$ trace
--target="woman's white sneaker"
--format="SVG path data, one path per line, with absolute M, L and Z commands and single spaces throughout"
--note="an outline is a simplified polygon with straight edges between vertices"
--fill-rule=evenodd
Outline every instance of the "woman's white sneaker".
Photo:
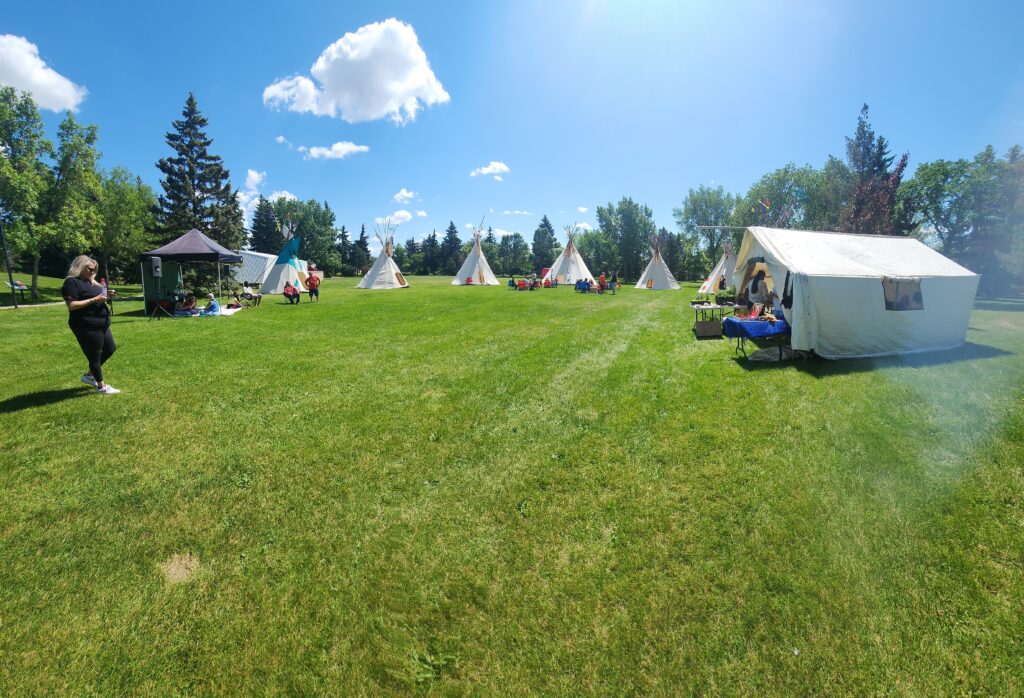
M 105 385 L 104 387 L 97 389 L 97 393 L 104 394 L 119 394 L 121 391 L 109 385 Z
M 81 382 L 95 387 L 96 383 L 95 379 L 92 375 L 88 374 L 84 374 L 81 378 Z

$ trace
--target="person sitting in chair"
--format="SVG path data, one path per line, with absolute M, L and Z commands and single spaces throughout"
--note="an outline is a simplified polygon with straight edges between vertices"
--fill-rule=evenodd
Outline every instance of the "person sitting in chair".
M 242 299 L 250 302 L 254 305 L 259 305 L 262 299 L 262 295 L 257 288 L 253 287 L 251 290 L 247 284 L 243 284 L 243 290 L 241 296 Z
M 763 306 L 769 298 L 768 293 L 764 270 L 759 270 L 755 276 L 748 285 L 746 291 L 748 310 L 755 304 L 760 304 Z
M 298 304 L 300 301 L 300 293 L 298 289 L 289 282 L 286 282 L 283 292 L 286 301 L 290 304 Z

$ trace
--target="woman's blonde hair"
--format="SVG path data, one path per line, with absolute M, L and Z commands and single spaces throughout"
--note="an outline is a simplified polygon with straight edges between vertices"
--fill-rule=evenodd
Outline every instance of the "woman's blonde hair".
M 90 267 L 92 267 L 98 271 L 98 265 L 96 261 L 86 255 L 80 255 L 72 261 L 68 271 L 68 277 L 79 278 L 83 278 L 83 273 Z

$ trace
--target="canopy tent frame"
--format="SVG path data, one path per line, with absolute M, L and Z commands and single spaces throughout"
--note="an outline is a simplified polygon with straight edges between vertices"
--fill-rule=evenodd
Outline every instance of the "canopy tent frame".
M 186 233 L 161 247 L 139 254 L 140 266 L 142 273 L 144 302 L 148 302 L 145 284 L 144 262 L 148 259 L 159 258 L 162 262 L 172 262 L 177 264 L 180 271 L 181 264 L 197 262 L 215 262 L 217 266 L 217 277 L 218 281 L 217 296 L 223 297 L 222 264 L 237 264 L 242 262 L 242 256 L 229 250 L 196 229 L 191 229 Z M 161 299 L 156 298 L 155 301 L 158 305 Z

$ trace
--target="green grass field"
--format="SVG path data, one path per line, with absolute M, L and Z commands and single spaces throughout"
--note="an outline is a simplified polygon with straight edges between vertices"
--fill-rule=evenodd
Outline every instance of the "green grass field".
M 18 302 L 19 306 L 52 303 L 58 303 L 62 301 L 61 290 L 64 279 L 40 276 L 38 280 L 39 299 L 33 300 L 29 290 L 17 293 Z M 8 284 L 8 274 L 5 269 L 0 274 L 0 308 L 14 306 L 14 299 Z M 142 296 L 142 285 L 128 285 L 116 284 L 112 286 L 121 296 Z M 13 278 L 31 288 L 31 274 L 19 273 L 14 273 Z
M 106 375 L 124 394 L 101 398 L 77 381 L 85 367 L 60 306 L 2 312 L 0 414 L 0 694 L 459 694 L 1020 694 L 1024 689 L 1024 304 L 978 303 L 965 349 L 915 358 L 757 366 L 736 360 L 725 341 L 693 339 L 691 293 L 626 291 L 614 297 L 580 296 L 568 288 L 516 294 L 503 288 L 452 288 L 446 279 L 414 279 L 408 291 L 357 291 L 353 278 L 326 281 L 321 305 L 286 306 L 275 298 L 233 317 L 148 321 L 132 302 L 119 303 L 113 329 L 120 347 Z

